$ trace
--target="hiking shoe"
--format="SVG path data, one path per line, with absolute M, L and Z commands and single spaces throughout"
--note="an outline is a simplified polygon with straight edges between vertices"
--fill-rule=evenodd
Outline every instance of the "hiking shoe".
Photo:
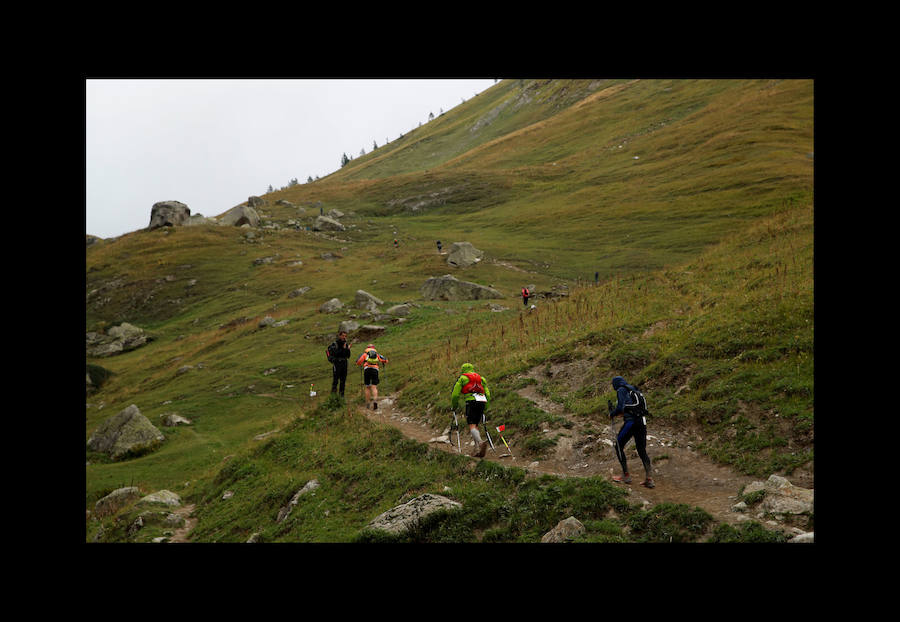
M 373 402 L 372 408 L 374 409 L 372 410 L 376 410 L 378 409 L 378 405 L 377 402 Z
M 614 482 L 619 483 L 630 484 L 632 481 L 630 475 L 625 474 L 627 475 L 621 476 L 613 476 L 612 479 Z
M 646 480 L 641 483 L 641 485 L 646 487 L 649 488 L 654 488 L 655 486 L 654 482 L 653 482 L 652 478 L 647 478 Z
M 485 456 L 488 443 L 487 441 L 482 441 L 479 448 L 477 453 L 477 457 L 483 457 Z

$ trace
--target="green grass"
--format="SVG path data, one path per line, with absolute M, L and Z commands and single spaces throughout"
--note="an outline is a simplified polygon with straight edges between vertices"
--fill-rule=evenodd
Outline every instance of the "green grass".
M 138 350 L 86 363 L 103 386 L 87 398 L 85 438 L 106 418 L 133 403 L 154 423 L 171 410 L 195 421 L 192 426 L 162 429 L 168 438 L 156 452 L 115 463 L 93 455 L 86 470 L 86 508 L 115 488 L 134 484 L 149 492 L 166 487 L 199 504 L 196 541 L 242 541 L 258 530 L 264 541 L 360 541 L 363 524 L 411 495 L 450 489 L 466 510 L 435 519 L 407 538 L 416 541 L 533 541 L 578 507 L 590 541 L 696 540 L 702 519 L 681 508 L 629 527 L 627 512 L 599 480 L 534 481 L 494 464 L 463 471 L 459 459 L 433 452 L 345 412 L 360 402 L 358 377 L 350 370 L 347 403 L 336 409 L 325 407 L 331 372 L 323 353 L 346 313 L 327 315 L 317 309 L 332 296 L 352 305 L 355 290 L 364 289 L 391 304 L 412 301 L 417 305 L 407 322 L 393 325 L 375 343 L 390 359 L 380 394 L 401 391 L 399 407 L 438 428 L 448 421 L 449 391 L 463 361 L 475 363 L 496 392 L 488 417 L 507 426 L 506 439 L 531 456 L 542 457 L 554 441 L 541 430 L 563 424 L 513 392 L 525 384 L 522 374 L 549 363 L 583 365 L 593 380 L 575 389 L 551 377 L 538 383 L 541 392 L 585 420 L 604 410 L 616 373 L 642 384 L 655 418 L 702 431 L 704 453 L 745 473 L 763 476 L 813 464 L 814 379 L 812 145 L 812 83 L 807 81 L 620 81 L 505 82 L 323 179 L 266 195 L 263 224 L 312 219 L 274 201 L 345 210 L 350 230 L 325 237 L 307 231 L 259 229 L 251 242 L 240 229 L 211 226 L 135 232 L 90 246 L 86 252 L 86 330 L 101 330 L 126 320 L 155 337 Z M 418 289 L 428 277 L 447 274 L 499 288 L 508 311 L 493 313 L 485 302 L 422 301 Z M 435 241 L 469 241 L 487 254 L 481 264 L 460 270 L 449 267 L 435 250 Z M 519 288 L 528 283 L 543 291 L 566 284 L 569 296 L 557 302 L 539 301 L 538 313 L 522 314 Z M 273 519 L 292 494 L 313 476 L 323 484 L 279 525 Z M 265 315 L 289 322 L 283 327 L 258 327 Z M 128 539 L 108 522 L 105 538 Z M 756 534 L 721 534 L 717 537 L 752 540 Z M 289 297 L 301 285 L 313 288 L 303 296 Z M 254 259 L 272 256 L 275 262 L 254 266 Z M 259 442 L 253 436 L 275 430 L 279 433 Z M 617 507 L 618 520 L 603 512 Z M 412 212 L 413 203 L 433 201 Z M 320 396 L 308 397 L 311 382 Z

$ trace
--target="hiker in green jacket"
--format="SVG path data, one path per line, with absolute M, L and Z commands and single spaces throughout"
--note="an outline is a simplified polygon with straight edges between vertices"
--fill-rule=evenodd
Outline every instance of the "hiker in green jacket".
M 456 412 L 461 394 L 465 402 L 466 409 L 465 413 L 470 432 L 475 442 L 475 449 L 472 454 L 475 457 L 484 457 L 488 442 L 481 439 L 478 426 L 482 422 L 487 405 L 490 399 L 490 391 L 485 378 L 474 371 L 474 366 L 469 363 L 464 363 L 461 368 L 461 374 L 454 386 L 451 396 L 451 409 Z

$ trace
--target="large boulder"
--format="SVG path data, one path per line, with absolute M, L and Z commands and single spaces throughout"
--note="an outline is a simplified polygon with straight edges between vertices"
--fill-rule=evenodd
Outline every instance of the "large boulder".
M 154 204 L 151 209 L 150 223 L 147 228 L 151 230 L 166 226 L 174 226 L 183 225 L 190 217 L 190 210 L 188 206 L 178 201 L 162 201 Z
M 118 488 L 96 502 L 94 508 L 95 515 L 102 516 L 112 514 L 140 496 L 140 491 L 136 486 Z
M 341 310 L 344 306 L 342 302 L 337 298 L 332 298 L 321 305 L 318 310 L 321 313 L 335 313 Z
M 795 486 L 786 478 L 773 474 L 765 482 L 755 481 L 748 485 L 743 492 L 744 496 L 760 491 L 764 491 L 764 497 L 759 510 L 783 519 L 793 515 L 811 515 L 814 511 L 814 490 Z
M 90 450 L 108 454 L 115 460 L 122 459 L 131 455 L 138 455 L 156 449 L 161 442 L 165 440 L 165 436 L 142 414 L 137 406 L 133 404 L 107 420 L 96 429 L 87 442 L 87 446 Z
M 107 357 L 138 348 L 152 339 L 142 329 L 123 321 L 121 325 L 110 327 L 105 334 L 90 332 L 86 333 L 86 355 L 93 357 Z
M 244 225 L 248 225 L 252 227 L 258 227 L 260 219 L 257 211 L 252 206 L 243 204 L 234 207 L 223 214 L 218 220 L 220 225 L 229 226 L 235 226 L 239 227 Z
M 451 245 L 446 264 L 459 268 L 467 267 L 479 262 L 483 258 L 484 252 L 476 248 L 470 242 L 456 242 Z
M 384 301 L 363 290 L 357 290 L 355 297 L 355 308 L 362 309 L 372 312 L 377 311 L 377 307 L 384 304 Z
M 462 300 L 498 299 L 503 298 L 501 293 L 493 288 L 466 281 L 461 281 L 448 274 L 440 277 L 433 277 L 427 280 L 419 290 L 425 299 L 453 301 Z
M 324 215 L 318 215 L 312 225 L 312 230 L 317 231 L 343 231 L 347 228 L 341 223 L 334 219 Z
M 382 531 L 392 534 L 399 535 L 413 528 L 424 518 L 436 512 L 461 508 L 462 504 L 443 496 L 426 493 L 403 504 L 395 507 L 383 513 L 374 519 L 366 526 L 366 530 Z

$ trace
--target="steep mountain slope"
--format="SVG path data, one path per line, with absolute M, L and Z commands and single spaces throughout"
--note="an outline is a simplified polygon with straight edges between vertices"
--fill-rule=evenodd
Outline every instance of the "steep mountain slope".
M 266 195 L 262 226 L 254 231 L 212 225 L 136 232 L 90 245 L 86 252 L 86 330 L 98 331 L 127 320 L 153 335 L 149 345 L 109 358 L 87 360 L 109 373 L 100 390 L 88 397 L 86 438 L 107 418 L 134 402 L 152 422 L 174 410 L 193 420 L 193 426 L 164 429 L 167 439 L 158 451 L 117 463 L 89 453 L 86 471 L 86 509 L 107 492 L 133 483 L 143 490 L 174 489 L 197 505 L 196 541 L 244 540 L 269 519 L 265 538 L 280 541 L 348 541 L 364 523 L 414 491 L 440 492 L 448 484 L 469 507 L 459 521 L 478 524 L 482 539 L 530 541 L 565 516 L 533 509 L 513 526 L 504 511 L 533 496 L 563 495 L 543 505 L 561 512 L 580 494 L 600 495 L 590 532 L 602 541 L 610 503 L 622 517 L 632 514 L 600 477 L 564 491 L 486 467 L 468 468 L 377 428 L 355 412 L 359 382 L 351 373 L 345 412 L 324 402 L 331 374 L 322 352 L 342 320 L 363 312 L 319 313 L 321 303 L 336 297 L 350 306 L 361 288 L 391 304 L 412 301 L 414 313 L 403 323 L 389 323 L 377 342 L 391 359 L 382 388 L 410 418 L 440 431 L 447 421 L 446 398 L 459 364 L 471 359 L 497 384 L 492 421 L 506 424 L 516 457 L 540 461 L 557 450 L 568 424 L 596 437 L 603 424 L 609 377 L 619 372 L 643 384 L 652 400 L 656 418 L 707 456 L 751 478 L 782 471 L 811 486 L 813 431 L 812 247 L 813 91 L 811 81 L 507 80 L 323 179 Z M 482 302 L 424 301 L 417 291 L 426 278 L 450 272 L 461 279 L 492 285 L 506 296 L 499 311 Z M 301 484 L 313 476 L 325 483 L 314 508 L 283 525 L 270 521 Z M 434 246 L 467 240 L 486 252 L 484 261 L 464 269 L 450 268 Z M 87 539 L 129 540 L 124 524 L 135 515 L 124 513 L 118 522 L 88 521 Z M 327 233 L 306 230 L 321 209 L 345 211 L 346 231 Z M 516 295 L 525 283 L 546 294 L 529 314 Z M 537 396 L 565 412 L 565 418 L 533 404 Z M 287 323 L 277 327 L 260 325 L 266 315 Z M 438 539 L 469 539 L 457 530 Z M 507 499 L 496 507 L 484 495 Z

